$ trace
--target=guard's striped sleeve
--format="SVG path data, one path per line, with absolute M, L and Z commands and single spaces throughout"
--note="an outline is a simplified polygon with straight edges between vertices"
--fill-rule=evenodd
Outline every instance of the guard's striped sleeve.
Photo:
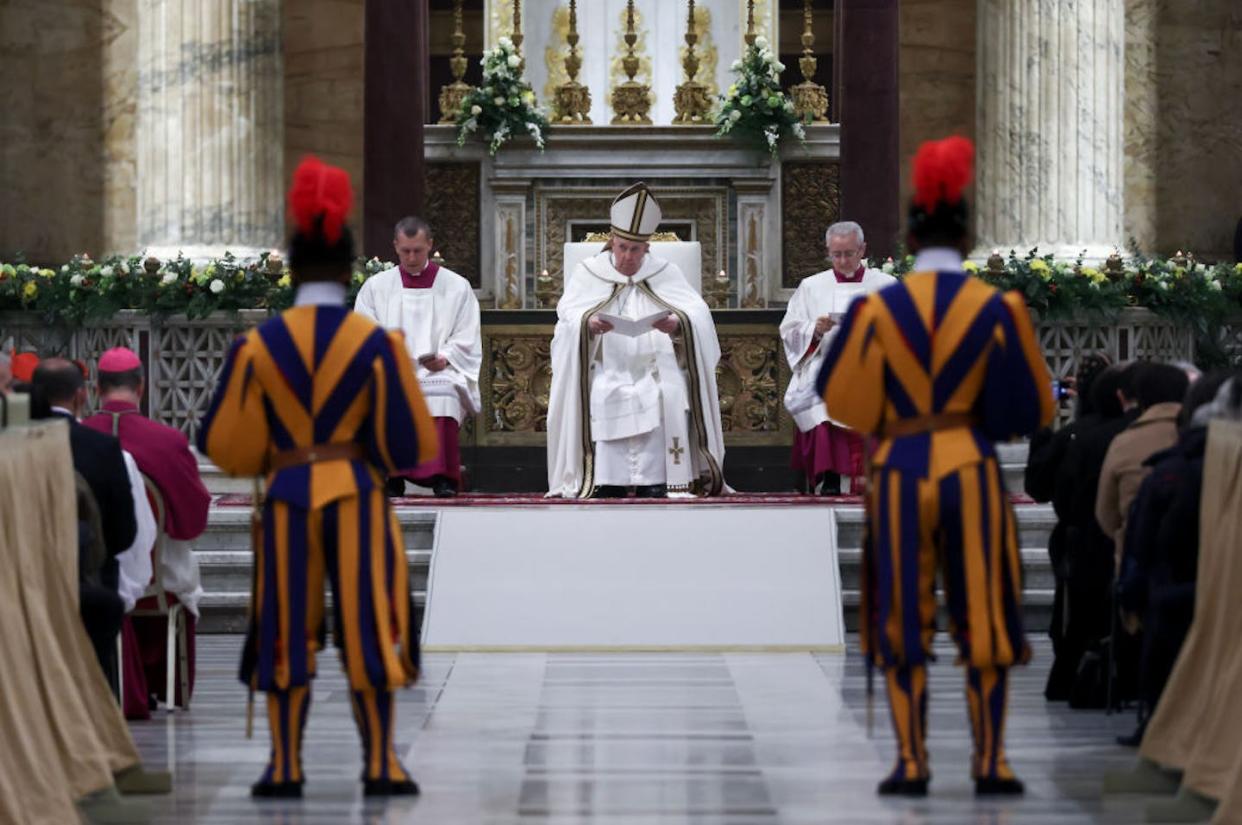
M 236 476 L 255 476 L 263 473 L 269 446 L 269 426 L 264 407 L 264 391 L 255 374 L 255 348 L 261 346 L 254 331 L 235 340 L 229 353 L 212 401 L 200 424 L 197 435 L 197 448 L 225 472 Z

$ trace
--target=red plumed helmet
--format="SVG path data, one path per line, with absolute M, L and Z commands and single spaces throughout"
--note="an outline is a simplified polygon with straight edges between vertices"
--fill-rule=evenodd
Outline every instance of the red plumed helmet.
M 973 143 L 965 137 L 953 136 L 944 139 L 924 142 L 917 151 L 913 163 L 914 204 L 931 213 L 941 204 L 954 205 L 961 201 L 963 192 L 972 177 L 974 149 Z
M 308 237 L 314 233 L 317 220 L 322 216 L 322 234 L 328 244 L 335 244 L 340 239 L 346 216 L 352 205 L 352 188 L 348 174 L 342 169 L 326 164 L 313 155 L 303 157 L 294 173 L 288 196 L 289 207 L 299 232 Z

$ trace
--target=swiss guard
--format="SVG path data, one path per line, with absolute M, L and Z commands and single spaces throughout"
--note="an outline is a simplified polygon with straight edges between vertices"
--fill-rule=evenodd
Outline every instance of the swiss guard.
M 251 791 L 255 797 L 300 797 L 304 780 L 300 750 L 325 629 L 324 584 L 330 582 L 334 595 L 333 633 L 348 680 L 352 709 L 365 752 L 362 779 L 366 796 L 415 795 L 419 789 L 394 750 L 394 689 L 412 684 L 418 676 L 419 654 L 402 532 L 385 494 L 385 477 L 435 457 L 439 444 L 401 333 L 387 331 L 344 306 L 355 248 L 345 221 L 353 197 L 346 172 L 306 157 L 295 172 L 288 203 L 297 226 L 287 255 L 297 289 L 294 306 L 238 339 L 230 351 L 214 398 L 198 432 L 198 447 L 229 475 L 266 477 L 266 495 L 255 545 L 254 584 L 240 679 L 250 687 L 266 693 L 271 742 L 270 763 Z
M 954 137 L 922 144 L 914 160 L 914 199 L 909 211 L 908 247 L 916 254 L 913 270 L 903 281 L 853 302 L 820 371 L 819 387 L 831 417 L 878 439 L 869 474 L 860 625 L 864 654 L 883 669 L 899 753 L 893 772 L 877 787 L 881 795 L 925 796 L 930 776 L 927 742 L 927 671 L 936 619 L 935 581 L 939 572 L 947 601 L 951 633 L 966 669 L 966 694 L 974 744 L 971 769 L 977 795 L 1021 794 L 1024 790 L 1007 761 L 1003 745 L 1009 669 L 1030 659 L 1022 622 L 1022 575 L 1015 517 L 1004 488 L 993 442 L 1033 433 L 1051 421 L 1054 410 L 1050 379 L 1022 296 L 1000 292 L 963 272 L 963 257 L 970 249 L 969 212 L 963 193 L 972 174 L 973 146 L 967 139 Z

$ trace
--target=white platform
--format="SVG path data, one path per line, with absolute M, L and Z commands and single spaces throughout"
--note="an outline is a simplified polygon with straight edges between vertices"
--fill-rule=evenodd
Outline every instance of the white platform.
M 427 650 L 840 650 L 845 642 L 835 520 L 831 507 L 673 506 L 586 505 L 446 508 L 440 512 L 430 570 L 422 642 Z

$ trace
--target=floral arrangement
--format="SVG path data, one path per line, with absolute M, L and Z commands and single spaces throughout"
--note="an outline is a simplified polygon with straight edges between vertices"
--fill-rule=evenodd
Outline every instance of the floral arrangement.
M 802 121 L 795 113 L 793 102 L 780 87 L 779 78 L 785 67 L 776 57 L 765 37 L 759 36 L 732 65 L 735 81 L 720 98 L 721 106 L 715 117 L 718 136 L 734 135 L 750 141 L 776 157 L 781 140 L 792 135 L 800 141 L 805 141 L 805 129 Z
M 531 86 L 521 75 L 522 60 L 509 37 L 501 37 L 496 48 L 484 52 L 482 60 L 483 73 L 481 84 L 466 96 L 457 117 L 458 145 L 464 145 L 469 136 L 476 135 L 488 142 L 489 154 L 494 155 L 504 143 L 516 136 L 529 134 L 539 149 L 543 150 L 549 123 L 545 112 L 538 106 Z
M 54 270 L 24 264 L 0 264 L 0 310 L 22 310 L 40 313 L 49 324 L 74 326 L 111 317 L 119 310 L 132 309 L 158 316 L 181 315 L 198 319 L 219 311 L 234 312 L 244 309 L 283 310 L 291 305 L 295 294 L 290 273 L 277 253 L 264 253 L 254 260 L 244 261 L 229 254 L 200 264 L 182 257 L 166 261 L 138 256 L 114 256 L 98 262 L 83 254 Z M 396 265 L 375 259 L 355 261 L 348 299 L 352 304 L 358 290 L 368 277 Z
M 1012 249 L 1006 258 L 995 250 L 984 265 L 968 260 L 963 268 L 999 289 L 1020 291 L 1030 308 L 1042 318 L 1053 319 L 1092 314 L 1108 319 L 1127 307 L 1142 307 L 1171 319 L 1200 325 L 1242 313 L 1242 264 L 1219 263 L 1212 266 L 1179 253 L 1171 259 L 1148 259 L 1139 255 L 1126 259 L 1116 254 L 1100 267 L 1089 265 L 1080 259 L 1072 262 L 1058 261 L 1033 249 L 1020 256 Z M 900 277 L 912 270 L 914 258 L 908 254 L 898 260 L 889 259 L 881 265 L 882 270 Z

